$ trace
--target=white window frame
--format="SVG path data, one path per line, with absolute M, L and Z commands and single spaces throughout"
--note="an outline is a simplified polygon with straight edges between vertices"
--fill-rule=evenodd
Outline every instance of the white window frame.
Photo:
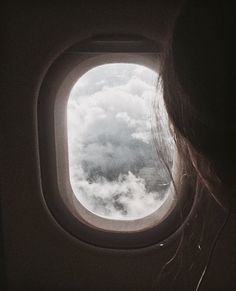
M 176 191 L 172 183 L 168 191 L 166 200 L 156 211 L 145 217 L 132 220 L 120 220 L 101 217 L 87 210 L 76 197 L 72 189 L 69 176 L 68 143 L 66 116 L 68 98 L 72 88 L 79 78 L 91 69 L 100 65 L 114 63 L 130 63 L 143 65 L 155 71 L 158 71 L 158 62 L 160 53 L 155 45 L 144 39 L 138 40 L 111 40 L 105 38 L 105 40 L 91 41 L 81 45 L 76 45 L 63 53 L 53 64 L 45 77 L 41 87 L 38 104 L 39 148 L 40 162 L 43 193 L 48 210 L 52 213 L 58 223 L 72 235 L 86 242 L 105 247 L 114 248 L 135 248 L 150 245 L 162 240 L 174 232 L 182 223 L 180 210 L 183 198 L 181 194 L 177 199 Z M 174 157 L 173 177 L 178 177 L 179 168 L 178 163 L 178 157 Z

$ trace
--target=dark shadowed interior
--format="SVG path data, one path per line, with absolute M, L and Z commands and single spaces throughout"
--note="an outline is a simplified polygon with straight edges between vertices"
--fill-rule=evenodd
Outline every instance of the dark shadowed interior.
M 2 92 L 0 102 L 1 129 L 0 136 L 1 149 L 0 182 L 0 290 L 41 290 L 122 291 L 215 290 L 236 290 L 235 273 L 236 267 L 235 160 L 235 108 L 233 104 L 231 65 L 233 35 L 230 30 L 233 26 L 230 7 L 226 4 L 217 6 L 216 1 L 190 2 L 182 12 L 180 20 L 175 23 L 182 0 L 130 1 L 79 1 L 29 2 L 14 1 L 2 3 L 1 24 L 2 55 L 1 66 L 1 82 Z M 192 120 L 187 114 L 183 117 L 184 122 L 191 120 L 193 127 L 199 130 L 195 132 L 185 132 L 183 124 L 178 129 L 179 133 L 212 162 L 225 187 L 219 197 L 224 197 L 227 213 L 223 211 L 204 189 L 195 210 L 191 211 L 194 204 L 192 177 L 182 177 L 180 190 L 185 194 L 180 197 L 181 222 L 186 222 L 184 233 L 180 229 L 179 207 L 165 221 L 147 231 L 122 234 L 94 229 L 80 218 L 70 217 L 61 200 L 56 207 L 52 206 L 59 195 L 56 186 L 54 156 L 53 129 L 54 115 L 49 116 L 54 102 L 49 96 L 58 90 L 60 77 L 69 69 L 69 65 L 76 59 L 75 55 L 78 50 L 84 54 L 100 52 L 106 47 L 107 53 L 136 51 L 162 54 L 167 49 L 173 27 L 176 40 L 173 47 L 179 83 L 193 99 L 195 116 Z M 139 38 L 149 40 L 148 47 L 139 43 L 134 50 L 127 46 L 127 39 L 133 39 L 134 43 Z M 171 111 L 176 91 L 172 91 L 173 98 L 167 106 L 173 121 L 180 126 L 182 120 Z M 101 39 L 91 45 L 88 52 L 87 40 Z M 181 176 L 181 167 L 177 168 L 177 178 Z M 219 30 L 219 22 L 227 25 Z M 204 25 L 211 33 L 204 33 Z M 60 64 L 68 64 L 64 71 Z M 106 40 L 111 41 L 107 47 Z M 66 53 L 70 55 L 68 62 Z

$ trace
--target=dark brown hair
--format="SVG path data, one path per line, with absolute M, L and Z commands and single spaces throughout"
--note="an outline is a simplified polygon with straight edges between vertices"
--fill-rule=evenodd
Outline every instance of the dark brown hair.
M 227 56 L 229 56 L 227 34 L 227 26 L 225 22 L 225 7 L 222 1 L 187 1 L 183 6 L 175 22 L 167 42 L 162 70 L 163 90 L 165 105 L 176 136 L 176 142 L 179 152 L 186 164 L 193 166 L 199 179 L 213 192 L 218 192 L 221 187 L 226 188 L 232 187 L 235 173 L 236 157 L 235 151 L 236 145 L 234 140 L 236 129 L 234 120 L 236 111 L 233 105 L 233 96 L 229 89 L 230 71 Z
M 180 241 L 175 254 L 163 267 L 157 279 L 157 284 L 153 284 L 154 290 L 198 290 L 203 277 L 205 273 L 216 242 L 229 216 L 227 201 L 233 196 L 235 182 L 236 148 L 235 140 L 236 128 L 235 120 L 236 111 L 233 105 L 233 95 L 229 87 L 229 83 L 232 79 L 228 60 L 229 52 L 228 24 L 225 20 L 227 11 L 223 1 L 195 1 L 191 0 L 184 3 L 177 16 L 166 43 L 162 65 L 161 75 L 164 101 L 170 122 L 180 160 L 184 171 L 191 181 L 192 185 L 191 190 L 195 202 L 193 214 L 181 229 Z

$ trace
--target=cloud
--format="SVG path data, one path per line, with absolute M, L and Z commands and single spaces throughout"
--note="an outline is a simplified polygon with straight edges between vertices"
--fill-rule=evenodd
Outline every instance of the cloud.
M 129 64 L 108 64 L 92 69 L 80 78 L 72 90 L 69 98 L 67 112 L 70 178 L 73 192 L 83 205 L 91 211 L 99 215 L 116 219 L 133 219 L 143 217 L 153 212 L 163 203 L 170 180 L 165 168 L 156 153 L 151 130 L 153 119 L 153 101 L 158 95 L 156 87 L 157 74 L 149 69 L 139 65 Z M 166 141 L 166 147 L 172 142 L 167 127 L 166 116 L 164 110 L 160 115 L 163 120 L 164 128 L 159 127 L 159 136 Z

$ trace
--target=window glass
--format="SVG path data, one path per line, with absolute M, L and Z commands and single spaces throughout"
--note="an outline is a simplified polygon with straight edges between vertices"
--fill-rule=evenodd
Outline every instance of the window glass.
M 154 111 L 154 100 L 161 99 L 161 92 L 156 90 L 158 77 L 157 73 L 150 69 L 141 65 L 125 63 L 115 63 L 98 66 L 90 70 L 79 79 L 72 89 L 68 100 L 67 113 L 68 145 L 70 181 L 74 195 L 84 207 L 95 214 L 109 219 L 130 220 L 144 217 L 154 212 L 164 203 L 167 196 L 170 183 L 170 177 L 165 162 L 171 169 L 173 157 L 172 152 L 172 139 L 169 132 L 164 107 L 159 103 L 159 116 L 162 126 L 157 126 Z M 165 163 L 162 162 L 159 151 L 161 145 L 163 149 Z M 162 138 L 162 143 L 157 143 L 157 136 Z

